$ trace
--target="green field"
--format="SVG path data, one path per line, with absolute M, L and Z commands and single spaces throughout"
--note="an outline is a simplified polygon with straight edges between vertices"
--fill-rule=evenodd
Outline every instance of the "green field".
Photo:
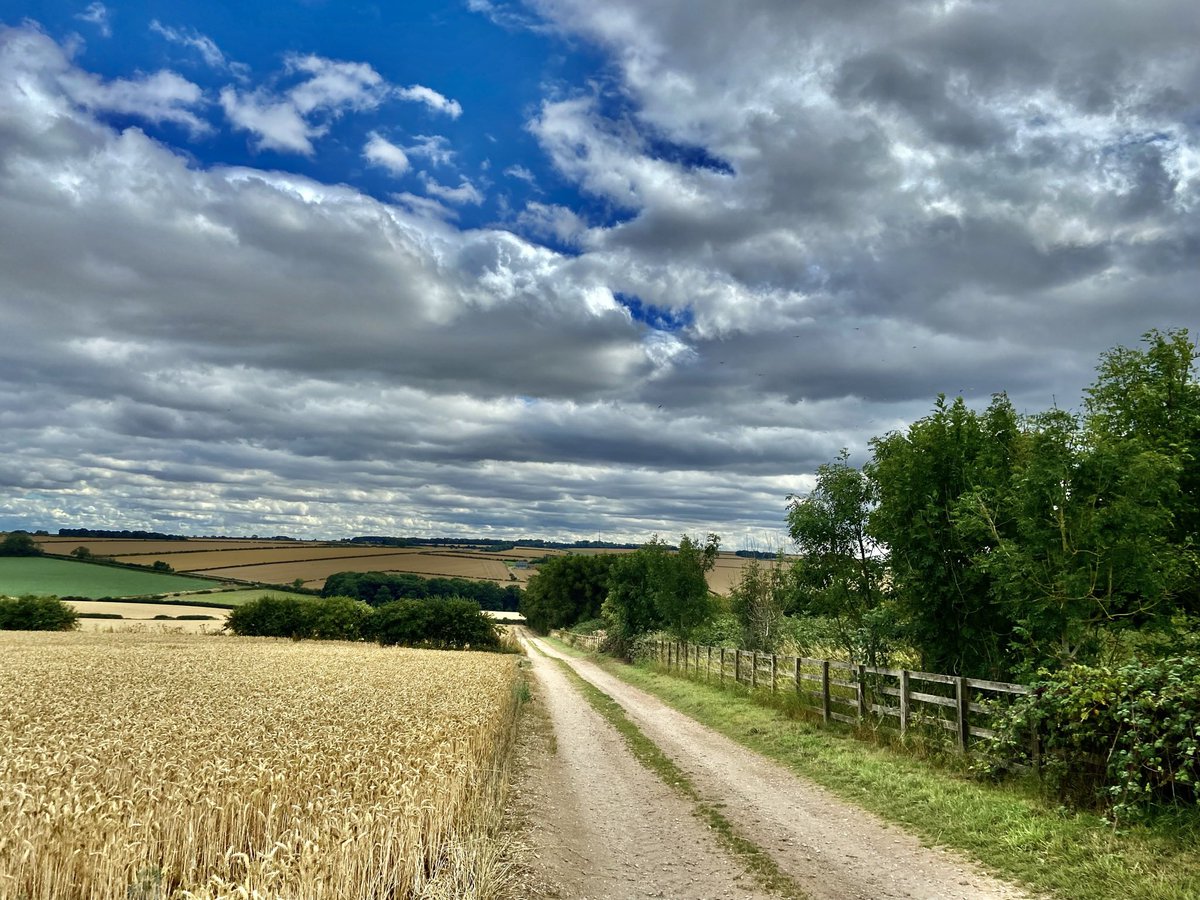
M 210 606 L 231 608 L 267 595 L 278 598 L 293 598 L 314 599 L 312 595 L 300 594 L 287 591 L 264 588 L 230 590 L 210 594 L 190 595 L 168 598 L 163 602 L 170 602 L 174 603 L 182 601 Z
M 56 558 L 36 557 L 1 557 L 0 562 L 0 596 L 19 596 L 29 594 L 80 597 L 84 598 L 131 597 L 208 589 L 214 587 L 215 581 L 195 577 L 163 574 Z

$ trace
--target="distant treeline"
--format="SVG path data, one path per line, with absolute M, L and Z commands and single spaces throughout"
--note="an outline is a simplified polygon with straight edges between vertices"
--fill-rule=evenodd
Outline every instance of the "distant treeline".
M 197 538 L 153 531 L 135 530 L 121 530 L 78 528 L 60 528 L 57 533 L 60 537 L 124 539 L 137 540 L 184 541 Z M 211 535 L 203 536 L 203 539 L 293 541 L 297 539 L 284 535 L 262 537 L 256 534 L 248 538 L 243 536 Z
M 57 536 L 80 538 L 107 538 L 170 541 L 184 541 L 188 539 L 182 536 L 142 530 L 117 530 L 74 528 L 60 528 Z
M 339 572 L 328 577 L 321 592 L 324 597 L 351 597 L 376 607 L 401 599 L 422 599 L 448 597 L 458 597 L 475 601 L 481 609 L 501 611 L 518 611 L 523 591 L 516 585 L 501 586 L 492 582 L 476 581 L 460 578 L 429 578 L 407 573 L 361 572 Z
M 538 539 L 527 539 L 507 540 L 465 537 L 428 538 L 383 536 L 358 536 L 347 539 L 348 543 L 396 547 L 412 547 L 425 546 L 430 547 L 469 546 L 495 552 L 523 548 L 568 550 L 577 549 L 609 549 L 636 550 L 641 544 L 611 542 L 595 540 L 581 540 L 573 542 L 561 542 Z

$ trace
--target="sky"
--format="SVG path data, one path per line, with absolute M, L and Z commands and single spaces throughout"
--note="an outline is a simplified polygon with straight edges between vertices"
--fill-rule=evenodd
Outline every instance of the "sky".
M 1193 0 L 655 0 L 447 0 L 443 2 L 2 2 L 0 33 L 0 528 L 84 527 L 327 538 L 371 534 L 634 541 L 716 531 L 727 548 L 785 548 L 787 496 L 811 490 L 815 469 L 845 448 L 856 465 L 869 459 L 869 440 L 927 415 L 940 392 L 982 407 L 1001 390 L 1023 411 L 1077 407 L 1104 349 L 1135 345 L 1146 330 L 1200 327 L 1200 16 Z

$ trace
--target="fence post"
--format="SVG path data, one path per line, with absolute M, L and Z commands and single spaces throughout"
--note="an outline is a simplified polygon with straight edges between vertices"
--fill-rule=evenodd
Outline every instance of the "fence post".
M 758 663 L 757 649 L 752 652 L 752 665 L 751 686 L 753 690 L 757 687 Z
M 800 702 L 803 703 L 801 685 L 802 680 L 801 675 L 801 658 L 797 655 L 794 659 L 793 673 L 794 673 L 795 690 L 798 698 L 800 698 Z
M 830 673 L 830 667 L 829 660 L 826 659 L 821 661 L 821 676 L 822 710 L 823 720 L 826 724 L 831 720 Z
M 866 686 L 866 678 L 865 665 L 859 664 L 857 667 L 857 682 L 858 706 L 857 717 L 860 725 L 864 723 L 866 716 L 867 709 Z
M 777 688 L 776 684 L 777 672 L 777 655 L 772 652 L 771 661 L 771 692 L 775 693 Z
M 965 753 L 967 749 L 969 730 L 968 717 L 969 705 L 969 695 L 965 677 L 961 676 L 955 680 L 955 686 L 957 717 L 957 744 L 959 751 Z
M 694 671 L 698 673 L 700 665 L 701 656 L 700 649 L 701 649 L 700 645 L 696 645 L 696 654 L 695 667 Z
M 899 700 L 900 704 L 900 732 L 902 736 L 906 734 L 909 725 L 910 709 L 910 683 L 909 670 L 902 669 L 900 673 L 900 696 Z
M 712 653 L 712 645 L 707 645 L 707 654 L 705 672 L 705 680 L 706 682 L 710 680 L 711 673 Z
M 740 684 L 740 673 L 741 669 L 740 656 L 741 652 L 739 647 L 735 651 L 735 681 Z
M 723 684 L 725 676 L 725 649 L 722 645 L 720 649 L 720 683 Z

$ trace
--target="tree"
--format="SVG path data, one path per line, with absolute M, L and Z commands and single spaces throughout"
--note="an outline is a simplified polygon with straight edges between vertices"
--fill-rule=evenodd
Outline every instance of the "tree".
M 1113 348 L 1102 355 L 1096 381 L 1085 393 L 1085 426 L 1089 444 L 1095 447 L 1106 446 L 1123 455 L 1134 456 L 1153 451 L 1176 470 L 1171 482 L 1176 487 L 1168 504 L 1172 522 L 1167 533 L 1177 551 L 1180 579 L 1174 590 L 1176 605 L 1193 614 L 1200 614 L 1200 561 L 1197 556 L 1200 526 L 1200 384 L 1196 377 L 1197 350 L 1186 328 L 1163 332 L 1154 329 L 1142 335 L 1143 348 Z
M 72 551 L 71 555 L 77 559 L 82 560 L 89 560 L 93 557 L 90 549 L 85 546 L 79 546 Z
M 151 566 L 152 570 L 159 573 L 171 573 L 175 570 L 166 562 L 161 560 L 155 560 Z
M 661 628 L 667 628 L 686 641 L 694 629 L 712 618 L 714 606 L 705 575 L 715 564 L 720 542 L 719 536 L 710 534 L 704 544 L 686 535 L 681 538 L 678 550 L 673 551 L 657 536 L 633 553 L 617 557 L 610 570 L 603 614 L 608 623 L 610 635 L 609 645 L 614 652 L 626 653 L 631 641 L 639 635 Z
M 31 535 L 23 531 L 15 531 L 6 535 L 0 543 L 0 556 L 41 556 L 44 552 Z
M 850 465 L 848 452 L 844 449 L 836 461 L 818 467 L 815 488 L 805 497 L 789 496 L 788 525 L 800 557 L 793 569 L 798 613 L 829 619 L 848 658 L 874 665 L 885 663 L 895 622 L 881 612 L 885 599 L 883 587 L 886 557 L 868 533 L 869 516 L 876 505 L 877 487 L 862 471 Z
M 794 603 L 795 582 L 791 570 L 785 565 L 782 555 L 773 562 L 764 564 L 754 557 L 743 569 L 740 580 L 730 593 L 730 607 L 742 628 L 743 637 L 742 644 L 745 648 L 772 652 L 778 644 L 785 613 Z
M 1017 674 L 1029 674 L 1044 666 L 1057 667 L 1080 660 L 1094 661 L 1112 631 L 1167 619 L 1172 611 L 1171 600 L 1184 572 L 1184 561 L 1172 539 L 1171 507 L 1177 494 L 1178 465 L 1169 456 L 1126 441 L 1089 438 L 1074 415 L 1056 410 L 1029 418 L 1022 431 L 1009 490 L 988 498 L 978 494 L 960 511 L 958 529 L 985 549 L 976 554 L 975 565 L 990 576 L 994 600 L 1005 607 L 1014 624 L 1014 642 L 1020 651 Z
M 865 468 L 877 491 L 877 504 L 869 519 L 869 535 L 888 549 L 893 596 L 901 619 L 927 670 L 973 675 L 1004 675 L 1011 663 L 1006 653 L 1015 627 L 1008 608 L 997 600 L 989 569 L 976 563 L 994 547 L 996 536 L 959 525 L 964 513 L 982 503 L 996 507 L 1011 481 L 1011 469 L 1020 431 L 1016 413 L 1006 396 L 999 393 L 982 415 L 969 410 L 961 397 L 950 404 L 940 395 L 931 414 L 912 424 L 906 433 L 894 432 L 872 441 L 873 461 Z M 996 519 L 996 533 L 1008 537 L 1012 523 Z
M 531 628 L 542 633 L 554 628 L 565 628 L 578 622 L 599 617 L 602 603 L 608 591 L 608 575 L 614 556 L 570 554 L 547 560 L 529 580 L 520 602 L 520 610 Z

